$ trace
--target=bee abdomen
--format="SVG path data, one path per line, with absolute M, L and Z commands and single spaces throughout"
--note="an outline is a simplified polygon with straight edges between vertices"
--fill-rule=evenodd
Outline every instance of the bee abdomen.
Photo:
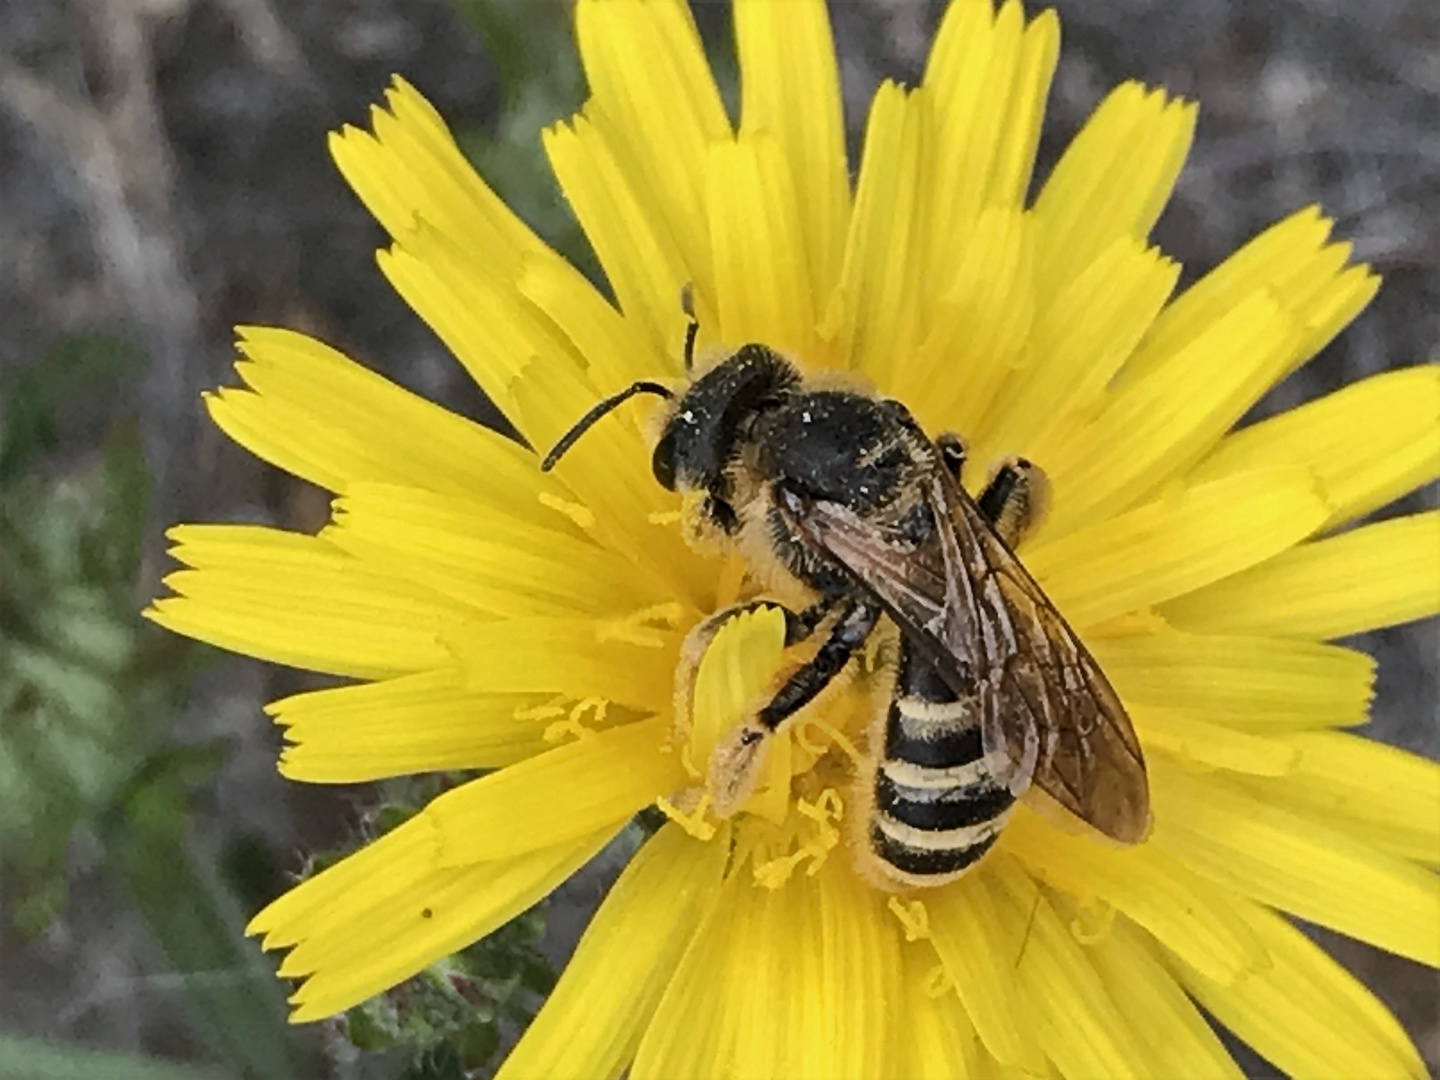
M 871 850 L 889 869 L 890 875 L 906 885 L 934 885 L 959 876 L 993 845 L 1016 800 L 999 775 L 1005 765 L 985 753 L 979 728 L 967 702 L 938 703 L 900 696 L 892 701 L 887 718 L 884 757 L 875 774 L 869 837 Z
M 876 775 L 875 790 L 875 804 L 878 811 L 897 821 L 914 828 L 939 833 L 961 829 L 991 821 L 1007 811 L 1013 804 L 1014 798 L 1009 789 L 988 779 L 954 789 L 904 786 L 896 783 L 883 767 Z
M 870 841 L 872 851 L 891 871 L 890 875 L 902 884 L 927 886 L 941 884 L 959 876 L 989 850 L 999 835 L 999 824 L 963 844 L 947 847 L 931 847 L 919 846 L 896 838 L 886 827 L 885 819 L 877 817 L 871 824 Z

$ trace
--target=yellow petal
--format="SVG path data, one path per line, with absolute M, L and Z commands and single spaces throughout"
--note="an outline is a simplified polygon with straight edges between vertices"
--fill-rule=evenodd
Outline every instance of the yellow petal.
M 833 860 L 815 877 L 798 875 L 775 891 L 754 885 L 750 873 L 732 874 L 681 961 L 642 1040 L 630 1075 L 636 1079 L 721 1076 L 874 1077 L 884 1070 L 892 1019 L 884 1005 L 899 996 L 898 933 L 875 893 Z
M 1036 308 L 1031 287 L 1034 225 L 1032 217 L 1015 209 L 993 208 L 983 212 L 963 246 L 953 253 L 938 297 L 930 303 L 930 325 L 915 355 L 892 373 L 892 393 L 909 407 L 928 432 L 956 431 L 970 433 L 983 429 L 991 410 L 1005 403 L 996 399 L 1012 370 L 1022 364 Z
M 1225 438 L 1192 472 L 1194 479 L 1211 479 L 1263 464 L 1293 463 L 1311 469 L 1319 479 L 1332 512 L 1327 528 L 1357 518 L 1440 476 L 1440 365 L 1425 365 L 1378 375 L 1352 384 L 1336 392 L 1243 429 Z
M 1264 942 L 1272 963 L 1239 983 L 1220 987 L 1180 962 L 1172 963 L 1176 976 L 1202 1006 L 1259 1053 L 1288 1075 L 1346 1080 L 1359 1077 L 1424 1079 L 1427 1071 L 1413 1045 L 1389 1011 L 1371 993 L 1312 942 L 1278 916 L 1257 905 L 1245 905 L 1251 925 Z
M 738 141 L 714 143 L 709 151 L 708 196 L 721 341 L 734 345 L 759 341 L 812 364 L 819 360 L 814 342 L 816 318 L 796 188 L 779 143 L 766 131 L 743 135 Z
M 497 693 L 547 692 L 577 699 L 598 698 L 655 713 L 667 709 L 672 697 L 672 675 L 679 643 L 674 633 L 621 619 L 608 622 L 585 619 L 555 619 L 533 618 L 458 625 L 445 641 L 463 672 L 468 689 Z
M 1098 253 L 1094 261 L 1065 286 L 1052 302 L 1038 308 L 1023 366 L 1013 373 L 1003 393 L 1004 409 L 998 412 L 995 423 L 973 431 L 971 446 L 976 462 L 990 462 L 1022 451 L 1037 462 L 1045 462 L 1072 412 L 1086 413 L 1134 348 L 1170 294 L 1179 275 L 1179 265 L 1134 237 L 1120 237 Z
M 192 568 L 167 575 L 164 584 L 178 595 L 158 599 L 145 614 L 154 621 L 173 630 L 237 652 L 301 668 L 359 678 L 381 678 L 449 666 L 452 662 L 439 637 L 468 619 L 465 609 L 442 595 L 387 574 L 347 554 L 323 539 L 252 526 L 190 526 L 175 527 L 167 535 L 176 543 L 170 554 Z
M 768 132 L 777 141 L 795 190 L 805 274 L 817 296 L 827 297 L 838 280 L 850 210 L 850 195 L 839 81 L 828 13 L 822 0 L 776 4 L 767 0 L 742 0 L 734 6 L 735 36 L 741 74 L 741 135 Z
M 903 1000 L 896 1013 L 905 1017 L 904 1033 L 898 1040 L 899 1058 L 894 1064 L 893 1075 L 899 1080 L 974 1080 L 979 1072 L 981 1051 L 975 1031 L 957 995 L 951 990 L 934 986 L 933 953 L 914 947 L 904 947 Z
M 1273 229 L 1197 284 L 1161 314 L 1149 335 L 1110 386 L 1095 422 L 1064 442 L 1062 459 L 1052 470 L 1056 512 L 1048 526 L 1058 531 L 1139 500 L 1153 487 L 1198 461 L 1267 389 L 1312 355 L 1369 301 L 1379 281 L 1365 266 L 1344 267 L 1350 251 L 1346 245 L 1321 246 L 1330 225 L 1309 212 Z
M 357 483 L 336 504 L 335 525 L 322 534 L 335 545 L 375 565 L 394 566 L 399 574 L 486 613 L 510 617 L 616 612 L 661 602 L 669 596 L 628 560 L 584 538 L 572 522 L 556 512 L 548 529 L 518 520 L 476 501 L 390 485 Z
M 612 415 L 586 433 L 584 441 L 561 460 L 554 470 L 594 522 L 590 529 L 597 540 L 626 556 L 651 579 L 651 587 L 692 600 L 702 588 L 705 575 L 697 574 L 697 554 L 686 545 L 680 529 L 651 516 L 678 508 L 678 498 L 660 487 L 651 470 L 651 450 L 639 433 L 636 418 L 644 415 L 645 404 L 633 403 L 626 417 Z M 518 413 L 527 429 L 535 432 L 540 445 L 551 446 L 600 398 L 573 370 L 568 378 L 552 371 L 546 378 L 530 377 L 528 373 L 511 386 Z
M 397 75 L 386 93 L 386 108 L 371 108 L 373 134 L 348 126 L 330 136 L 330 151 L 343 176 L 382 226 L 396 239 L 410 231 L 420 219 L 449 236 L 463 238 L 483 251 L 501 273 L 513 274 L 523 256 L 544 254 L 553 260 L 559 260 L 476 174 L 437 111 L 407 82 Z
M 285 730 L 287 745 L 281 755 L 279 770 L 289 779 L 314 783 L 355 783 L 414 773 L 507 766 L 548 748 L 541 723 L 516 717 L 548 700 L 546 696 L 486 693 L 465 689 L 456 671 L 422 672 L 384 681 L 302 693 L 271 703 L 265 709 Z
M 554 989 L 496 1075 L 497 1080 L 566 1079 L 588 1077 L 619 1077 L 627 1066 L 689 941 L 716 897 L 728 850 L 724 842 L 699 843 L 671 823 L 649 840 L 631 860 L 598 909 Z
M 458 868 L 428 869 L 381 888 L 372 881 L 355 882 L 351 890 L 334 901 L 323 921 L 286 956 L 278 972 L 284 977 L 309 976 L 289 1000 L 296 1006 L 291 1021 L 302 1022 L 330 1016 L 384 990 L 497 929 L 540 900 L 589 860 L 613 836 L 613 829 L 553 848 L 540 849 L 515 859 Z
M 695 272 L 664 223 L 651 214 L 645 191 L 638 191 L 595 119 L 582 113 L 543 131 L 542 142 L 556 179 L 602 266 L 620 310 L 645 338 L 649 353 L 658 359 L 654 371 L 677 370 L 687 320 L 679 301 L 681 286 L 696 279 Z M 710 295 L 702 293 L 696 296 L 703 331 L 714 323 L 713 307 L 705 307 Z
M 1006 828 L 1003 842 L 1037 878 L 1077 899 L 1082 905 L 1110 905 L 1153 934 L 1171 950 L 1214 981 L 1228 983 L 1265 962 L 1263 947 L 1234 908 L 1231 895 L 1193 872 L 1150 842 L 1122 849 L 1061 831 L 1023 805 Z
M 1056 296 L 1067 283 L 1080 275 L 1106 247 L 1121 237 L 1146 237 L 1170 194 L 1192 139 L 1196 110 L 1191 103 L 1168 99 L 1163 91 L 1147 90 L 1137 83 L 1127 83 L 1112 91 L 1091 115 L 1052 171 L 1034 204 L 1048 258 L 1039 263 L 1037 286 L 1044 298 Z
M 1360 652 L 1331 645 L 1253 637 L 1166 633 L 1091 638 L 1087 643 L 1125 703 L 1173 709 L 1195 719 L 1261 733 L 1362 723 L 1366 718 L 1375 667 L 1373 659 Z
M 1331 639 L 1440 614 L 1440 512 L 1431 511 L 1364 526 L 1334 537 L 1301 545 L 1245 572 L 1165 604 L 1160 613 L 1175 626 L 1188 630 L 1272 635 L 1308 639 Z
M 526 418 L 517 415 L 513 384 L 518 378 L 537 379 L 542 391 L 557 391 L 562 386 L 581 385 L 592 401 L 606 388 L 669 370 L 674 364 L 663 354 L 652 352 L 643 334 L 611 308 L 572 266 L 546 254 L 527 254 L 509 271 L 466 237 L 454 238 L 422 221 L 399 242 L 378 256 L 379 265 L 403 297 L 432 326 L 494 402 L 518 425 Z M 548 445 L 559 432 L 523 430 L 534 445 Z
M 437 866 L 455 866 L 511 858 L 539 848 L 562 844 L 611 825 L 618 826 L 662 795 L 677 791 L 687 780 L 677 754 L 661 751 L 670 718 L 659 717 L 598 732 L 468 783 L 436 798 L 421 812 L 433 821 L 439 841 Z
M 853 875 L 841 858 L 828 862 L 819 875 L 798 885 L 793 880 L 777 892 L 796 894 L 790 907 L 793 922 L 787 937 L 794 944 L 787 960 L 795 965 L 787 1027 L 795 1033 L 782 1041 L 781 1062 L 785 1061 L 784 1042 L 795 1046 L 794 1058 L 801 1066 L 792 1075 L 869 1078 L 881 1074 L 894 1055 L 898 1035 L 883 1004 L 899 998 L 899 938 L 894 921 L 875 892 Z M 750 1060 L 752 1076 L 764 1069 L 771 1046 L 762 1027 L 751 1031 L 740 1041 L 741 1061 Z M 770 1003 L 757 999 L 758 1009 L 767 1009 Z
M 1240 893 L 1399 954 L 1440 967 L 1440 878 L 1407 862 L 1382 854 L 1337 830 L 1251 795 L 1246 788 L 1221 774 L 1193 775 L 1157 756 L 1150 764 L 1156 823 L 1153 841 L 1206 877 Z
M 1039 886 L 1013 861 L 1002 856 L 992 860 L 1007 901 L 1002 900 L 1012 923 L 1025 934 L 1014 972 L 1026 1001 L 1026 1021 L 1033 1024 L 1046 1054 L 1064 1077 L 1148 1077 L 1140 1045 L 1131 1026 L 1116 1008 L 1081 946 Z
M 1004 123 L 1011 101 L 1011 86 L 1019 61 L 1024 18 L 1018 3 L 1005 4 L 997 13 L 989 3 L 959 3 L 950 4 L 936 34 L 922 84 L 933 107 L 929 114 L 925 141 L 929 154 L 922 183 L 927 191 L 925 272 L 921 279 L 929 290 L 939 283 L 981 211 L 991 205 L 1012 205 L 1002 194 L 991 202 L 990 178 L 1005 130 Z
M 422 224 L 409 238 L 376 256 L 381 270 L 398 293 L 436 333 L 490 399 L 532 445 L 547 446 L 553 433 L 526 429 L 525 417 L 519 415 L 511 386 L 529 366 L 532 376 L 541 373 L 559 380 L 585 380 L 581 366 L 549 322 L 522 302 L 513 279 L 501 277 L 484 260 L 483 254 Z M 602 395 L 592 385 L 588 392 L 592 400 Z
M 222 389 L 206 398 L 211 416 L 226 433 L 261 458 L 331 491 L 342 492 L 355 480 L 374 480 L 469 496 L 519 507 L 520 514 L 535 505 L 535 492 L 561 490 L 557 483 L 538 474 L 533 454 L 516 443 L 406 391 L 315 340 L 283 329 L 241 327 L 238 346 L 243 357 L 235 369 L 250 389 Z
M 1010 910 L 1014 902 L 993 876 L 992 858 L 981 863 L 958 882 L 925 897 L 931 941 L 955 987 L 984 1048 L 1000 1062 L 1034 1074 L 1043 1070 L 1044 1056 L 1037 1039 L 1030 1005 L 1016 979 L 1015 971 L 1024 936 L 1023 920 L 1028 914 L 1028 906 L 1018 914 L 1022 925 L 1016 926 Z
M 1308 732 L 1279 736 L 1275 739 L 1295 752 L 1295 765 L 1279 780 L 1244 784 L 1251 795 L 1308 818 L 1315 818 L 1343 830 L 1383 852 L 1440 867 L 1440 764 L 1371 739 L 1342 733 Z
M 842 362 L 862 372 L 885 391 L 894 366 L 911 351 L 918 334 L 918 285 L 920 261 L 911 250 L 921 239 L 914 234 L 919 218 L 919 194 L 915 180 L 919 170 L 925 103 L 924 91 L 908 92 L 888 81 L 878 89 L 871 106 L 840 283 L 827 311 L 822 336 L 836 336 Z
M 1261 293 L 1269 295 L 1281 310 L 1293 313 L 1297 323 L 1290 365 L 1311 357 L 1369 301 L 1379 281 L 1362 266 L 1343 269 L 1349 254 L 1348 244 L 1326 244 L 1332 223 L 1311 206 L 1266 229 L 1181 294 L 1158 318 L 1149 336 L 1121 374 L 1121 382 L 1138 382 L 1203 335 L 1213 324 L 1242 303 Z
M 1151 1072 L 1157 1077 L 1241 1080 L 1245 1075 L 1169 970 L 1156 957 L 1153 945 L 1122 920 L 1116 920 L 1107 932 L 1085 950 L 1111 999 L 1142 1043 Z
M 358 896 L 357 890 L 365 890 L 367 901 L 405 893 L 430 872 L 437 844 L 430 821 L 413 817 L 346 858 L 282 894 L 253 917 L 244 931 L 248 935 L 263 935 L 263 949 L 287 948 L 321 931 L 337 907 Z
M 731 136 L 731 129 L 687 5 L 676 0 L 642 3 L 635 0 L 584 0 L 576 5 L 576 37 L 591 95 L 585 114 L 605 129 L 605 136 L 648 217 L 668 234 L 690 273 L 674 282 L 662 296 L 669 301 L 684 281 L 694 281 L 702 295 L 713 296 L 705 198 L 706 144 Z
M 1246 569 L 1292 547 L 1324 521 L 1329 511 L 1306 470 L 1278 467 L 1236 474 L 1219 481 L 1166 492 L 1153 502 L 1025 551 L 1025 564 L 1073 626 L 1085 627 L 1171 599 Z
M 1035 536 L 1056 536 L 1142 501 L 1151 491 L 1201 457 L 1281 374 L 1294 352 L 1297 332 L 1291 320 L 1271 297 L 1259 292 L 1212 322 L 1205 330 L 1143 378 L 1106 390 L 1097 419 L 1066 441 L 1051 460 L 1042 463 L 1054 488 L 1053 509 Z
M 641 328 L 621 315 L 574 267 L 562 259 L 526 258 L 514 284 L 525 301 L 542 312 L 581 363 L 591 384 L 600 388 L 619 387 L 641 378 L 650 378 L 678 371 L 679 352 L 653 351 Z
M 775 676 L 783 655 L 785 627 L 783 612 L 777 607 L 766 607 L 740 614 L 726 621 L 709 644 L 694 674 L 693 715 L 680 719 L 688 723 L 690 752 L 696 763 L 707 761 L 722 735 L 737 723 Z
M 1128 711 L 1143 745 L 1162 750 L 1191 764 L 1259 776 L 1273 777 L 1287 774 L 1294 766 L 1300 754 L 1285 735 L 1261 735 L 1207 722 L 1163 706 L 1130 704 Z
M 933 42 L 922 83 L 935 102 L 933 121 L 935 151 L 926 181 L 932 192 L 930 275 L 940 272 L 977 216 L 987 208 L 1019 208 L 1025 197 L 1038 140 L 1045 99 L 1058 54 L 1059 24 L 1052 11 L 1041 12 L 1025 27 L 1020 4 L 1009 1 L 996 13 L 989 2 L 950 3 Z

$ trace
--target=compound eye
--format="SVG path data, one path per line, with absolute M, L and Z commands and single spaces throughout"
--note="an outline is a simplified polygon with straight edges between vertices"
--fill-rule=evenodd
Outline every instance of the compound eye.
M 652 459 L 652 471 L 657 481 L 666 489 L 672 491 L 676 490 L 675 445 L 675 434 L 673 428 L 668 428 L 656 445 Z

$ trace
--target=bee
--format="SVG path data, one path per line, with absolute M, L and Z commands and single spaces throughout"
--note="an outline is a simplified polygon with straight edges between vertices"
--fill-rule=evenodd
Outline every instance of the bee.
M 782 607 L 786 645 L 820 644 L 711 754 L 708 783 L 718 813 L 731 814 L 752 792 L 768 740 L 840 675 L 886 617 L 898 631 L 893 687 L 870 732 L 868 765 L 859 778 L 857 861 L 862 874 L 893 891 L 940 885 L 961 877 L 994 845 L 1018 798 L 1033 785 L 1098 833 L 1124 844 L 1141 841 L 1149 826 L 1148 788 L 1142 751 L 1122 704 L 1094 659 L 1012 552 L 1038 510 L 1039 472 L 1021 459 L 1003 464 L 974 501 L 959 483 L 965 446 L 954 434 L 929 439 L 904 404 L 803 376 L 793 363 L 763 344 L 746 344 L 695 375 L 696 322 L 688 298 L 684 362 L 690 382 L 679 394 L 659 382 L 641 381 L 598 403 L 561 438 L 540 465 L 547 472 L 595 422 L 638 393 L 669 399 L 651 466 L 664 488 L 693 496 L 698 529 L 738 549 L 752 568 L 765 568 L 771 584 L 809 598 L 807 607 L 759 600 L 722 611 L 697 627 L 686 646 L 693 666 L 718 628 L 741 611 L 765 604 Z

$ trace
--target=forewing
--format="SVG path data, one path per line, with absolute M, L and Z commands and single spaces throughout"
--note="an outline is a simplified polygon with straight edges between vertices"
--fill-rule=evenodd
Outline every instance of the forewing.
M 779 506 L 792 527 L 813 546 L 850 573 L 861 587 L 876 598 L 898 626 L 944 670 L 959 692 L 973 692 L 974 682 L 988 667 L 988 654 L 972 576 L 955 571 L 965 558 L 954 547 L 974 541 L 943 525 L 948 515 L 943 493 L 938 488 L 926 495 L 932 514 L 940 525 L 926 542 L 917 543 L 879 522 L 862 517 L 844 505 L 783 493 Z
M 1017 762 L 1035 752 L 1032 781 L 1068 810 L 1107 836 L 1124 843 L 1136 843 L 1147 834 L 1150 820 L 1147 777 L 1141 748 L 1124 707 L 1095 660 L 1018 560 L 991 531 L 972 502 L 952 485 L 948 497 L 957 532 L 971 533 L 981 554 L 977 593 L 982 612 L 1006 612 L 986 622 L 1004 633 L 991 654 L 998 679 L 990 742 L 1003 744 Z
M 885 608 L 912 643 L 924 650 L 956 692 L 980 695 L 986 714 L 986 744 L 1005 747 L 1016 767 L 1011 786 L 1017 793 L 1032 781 L 1072 813 L 1106 835 L 1128 844 L 1143 838 L 1149 827 L 1148 787 L 1142 753 L 1125 710 L 1097 664 L 1024 568 L 990 529 L 971 500 L 939 470 L 928 481 L 924 495 L 938 526 L 929 540 L 918 544 L 842 505 L 785 495 L 781 503 L 788 520 L 809 542 L 850 572 Z

